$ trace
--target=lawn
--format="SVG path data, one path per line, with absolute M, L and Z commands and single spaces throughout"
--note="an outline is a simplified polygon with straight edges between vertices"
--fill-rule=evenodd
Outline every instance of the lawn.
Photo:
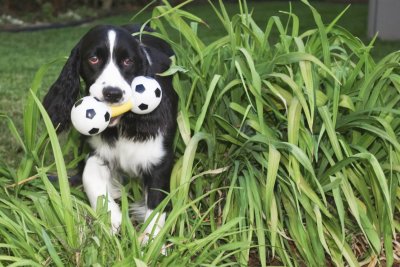
M 73 46 L 92 24 L 78 27 L 16 34 L 0 33 L 1 70 L 0 74 L 1 110 L 13 123 L 3 115 L 0 127 L 0 179 L 4 185 L 0 190 L 0 265 L 17 264 L 35 266 L 234 266 L 372 266 L 399 263 L 400 198 L 400 145 L 399 140 L 400 74 L 398 42 L 377 42 L 371 48 L 366 37 L 367 6 L 354 4 L 344 13 L 335 25 L 330 23 L 345 9 L 346 5 L 315 2 L 312 7 L 300 2 L 290 4 L 282 2 L 251 2 L 247 5 L 216 4 L 215 10 L 209 5 L 195 5 L 184 8 L 188 13 L 165 5 L 135 18 L 140 21 L 152 16 L 154 25 L 170 41 L 176 52 L 174 86 L 180 98 L 179 131 L 175 142 L 176 162 L 171 179 L 171 193 L 160 209 L 172 202 L 173 208 L 159 237 L 147 246 L 140 249 L 137 238 L 146 225 L 132 225 L 129 220 L 128 202 L 140 200 L 141 192 L 134 181 L 124 186 L 121 201 L 123 216 L 121 235 L 110 236 L 107 209 L 100 206 L 96 212 L 91 209 L 80 187 L 69 187 L 67 178 L 81 158 L 76 144 L 77 134 L 73 131 L 59 142 L 45 113 L 40 109 L 39 100 L 27 94 L 31 84 L 40 99 L 57 76 L 63 62 L 52 64 L 43 76 L 33 76 L 42 65 L 68 55 Z M 133 13 L 103 19 L 95 23 L 127 24 Z M 59 184 L 49 182 L 49 173 L 59 175 Z M 163 243 L 168 245 L 168 257 L 158 253 Z

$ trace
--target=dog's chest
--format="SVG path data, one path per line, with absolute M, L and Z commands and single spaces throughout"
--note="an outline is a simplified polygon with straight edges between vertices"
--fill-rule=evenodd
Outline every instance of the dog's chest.
M 98 136 L 92 137 L 89 141 L 90 144 L 95 151 L 96 155 L 105 161 L 112 168 L 121 170 L 127 174 L 136 175 L 140 175 L 141 172 L 148 170 L 152 167 L 160 163 L 165 153 L 162 136 L 160 134 L 154 138 L 141 142 L 123 138 L 121 138 L 111 145 L 105 142 Z

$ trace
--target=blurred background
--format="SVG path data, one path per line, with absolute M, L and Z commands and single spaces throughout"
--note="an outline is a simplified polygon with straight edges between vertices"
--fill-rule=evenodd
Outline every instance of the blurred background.
M 68 26 L 72 26 L 98 18 L 135 11 L 149 4 L 155 5 L 163 1 L 157 0 L 153 1 L 137 0 L 27 0 L 23 1 L 7 0 L 0 0 L 0 30 L 13 32 L 17 31 L 49 28 L 53 24 Z M 397 15 L 400 10 L 400 1 L 394 0 L 310 0 L 310 2 L 319 2 L 327 5 L 332 4 L 358 4 L 368 6 L 368 20 L 358 21 L 366 26 L 366 31 L 371 39 L 377 33 L 379 33 L 379 38 L 386 40 L 400 40 L 400 31 L 397 30 L 400 20 Z M 190 5 L 202 5 L 207 4 L 208 0 L 194 0 Z M 273 4 L 275 2 L 290 2 L 286 1 L 257 0 L 247 2 L 261 2 Z M 179 4 L 186 1 L 180 0 L 170 0 L 169 3 L 173 5 Z M 237 0 L 222 1 L 224 2 L 235 3 Z M 300 0 L 293 0 L 292 2 L 297 2 Z

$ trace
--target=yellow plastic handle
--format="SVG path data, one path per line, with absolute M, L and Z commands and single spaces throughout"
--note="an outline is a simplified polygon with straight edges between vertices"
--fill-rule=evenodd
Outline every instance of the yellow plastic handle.
M 133 104 L 131 100 L 129 100 L 129 101 L 121 105 L 117 106 L 110 106 L 111 112 L 111 117 L 115 117 L 120 115 L 131 110 L 133 106 Z

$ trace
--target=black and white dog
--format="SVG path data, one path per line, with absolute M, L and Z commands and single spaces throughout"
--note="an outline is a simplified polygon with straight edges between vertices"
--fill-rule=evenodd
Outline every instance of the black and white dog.
M 141 75 L 153 77 L 159 82 L 163 91 L 163 95 L 160 105 L 152 112 L 145 115 L 138 115 L 130 112 L 113 119 L 107 129 L 98 135 L 87 139 L 93 151 L 87 160 L 82 174 L 83 186 L 92 207 L 96 208 L 98 196 L 104 196 L 108 198 L 108 208 L 111 212 L 112 232 L 117 232 L 120 226 L 122 217 L 120 207 L 114 200 L 119 197 L 119 191 L 114 180 L 121 174 L 142 178 L 144 186 L 144 204 L 135 213 L 141 213 L 142 219 L 146 220 L 165 197 L 165 192 L 169 192 L 170 177 L 173 164 L 173 141 L 177 126 L 176 122 L 178 97 L 172 86 L 172 77 L 164 77 L 156 75 L 167 70 L 171 63 L 170 58 L 173 54 L 171 47 L 164 41 L 151 35 L 131 36 L 140 30 L 140 26 L 132 25 L 119 27 L 102 25 L 92 28 L 78 43 L 72 50 L 70 55 L 57 80 L 51 87 L 44 99 L 43 103 L 54 125 L 61 132 L 69 127 L 71 109 L 79 94 L 81 76 L 86 86 L 86 94 L 94 97 L 109 104 L 122 104 L 131 98 L 131 83 L 134 78 Z M 155 215 L 146 230 L 143 242 L 147 242 L 150 234 L 156 235 L 164 225 L 166 215 L 164 213 Z M 146 27 L 145 31 L 150 33 L 151 29 Z

